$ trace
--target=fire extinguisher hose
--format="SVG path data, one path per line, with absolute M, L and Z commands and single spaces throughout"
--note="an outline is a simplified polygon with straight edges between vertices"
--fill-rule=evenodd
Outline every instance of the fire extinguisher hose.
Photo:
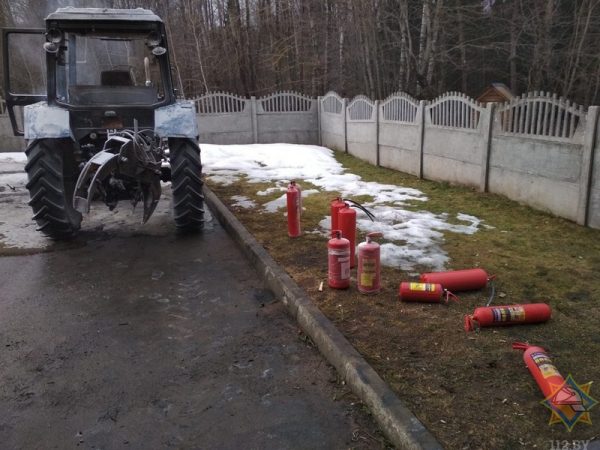
M 353 200 L 349 199 L 343 199 L 343 201 L 351 203 L 351 206 L 361 210 L 368 216 L 371 221 L 375 221 L 375 217 L 374 214 L 365 207 L 359 203 Z
M 485 306 L 490 306 L 495 296 L 495 275 L 493 275 L 488 278 L 488 279 L 491 283 L 491 291 L 490 296 Z
M 446 296 L 445 299 L 445 304 L 448 304 L 450 299 L 458 303 L 460 298 L 451 292 L 445 289 L 444 290 Z

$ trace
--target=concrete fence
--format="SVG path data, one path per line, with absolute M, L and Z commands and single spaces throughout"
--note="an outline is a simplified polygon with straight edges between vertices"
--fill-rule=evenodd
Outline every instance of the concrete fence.
M 226 144 L 272 143 L 281 142 L 304 144 L 317 144 L 319 137 L 318 103 L 316 99 L 292 92 L 281 92 L 260 98 L 252 97 L 248 99 L 231 94 L 218 92 L 207 94 L 193 100 L 196 105 L 200 135 L 200 142 Z
M 600 229 L 600 153 L 599 110 L 595 105 L 586 109 L 549 93 L 534 92 L 501 105 L 489 104 L 485 106 L 458 92 L 450 92 L 429 102 L 418 101 L 401 91 L 380 102 L 359 95 L 349 103 L 333 91 L 319 98 L 321 123 L 320 132 L 323 145 L 347 152 L 371 163 L 412 174 L 427 179 L 471 186 L 483 192 L 493 192 L 585 225 Z M 338 107 L 347 103 L 346 109 Z
M 586 109 L 549 93 L 534 92 L 500 105 L 482 105 L 461 93 L 449 92 L 429 102 L 416 100 L 406 93 L 398 92 L 380 102 L 360 95 L 349 101 L 332 91 L 316 99 L 292 92 L 279 92 L 268 96 L 245 98 L 233 94 L 215 92 L 193 99 L 196 106 L 201 143 L 240 144 L 282 142 L 304 144 L 320 144 L 335 150 L 349 153 L 373 164 L 405 172 L 423 178 L 471 186 L 483 192 L 493 192 L 585 225 L 600 229 L 600 151 L 599 108 L 595 106 Z M 17 151 L 24 148 L 24 139 L 13 137 L 4 101 L 0 99 L 0 151 Z

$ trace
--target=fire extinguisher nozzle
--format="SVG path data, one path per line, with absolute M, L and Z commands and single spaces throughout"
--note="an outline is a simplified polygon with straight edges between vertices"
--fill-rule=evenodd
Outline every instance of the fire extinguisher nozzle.
M 468 315 L 465 315 L 464 318 L 464 328 L 466 332 L 470 332 L 474 330 L 473 323 L 473 317 Z
M 529 344 L 521 342 L 513 342 L 512 347 L 513 349 L 518 350 L 525 350 L 529 348 L 530 346 Z

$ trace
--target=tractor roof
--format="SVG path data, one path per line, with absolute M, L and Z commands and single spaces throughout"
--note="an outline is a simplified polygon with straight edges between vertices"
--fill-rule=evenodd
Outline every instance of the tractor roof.
M 85 8 L 66 7 L 57 9 L 54 13 L 49 14 L 46 20 L 53 20 L 62 21 L 66 20 L 71 21 L 126 21 L 163 22 L 160 18 L 151 11 L 143 8 L 129 9 L 92 8 Z

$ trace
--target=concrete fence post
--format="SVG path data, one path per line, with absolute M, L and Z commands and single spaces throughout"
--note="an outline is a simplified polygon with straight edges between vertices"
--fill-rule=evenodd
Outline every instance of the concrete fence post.
M 251 104 L 250 112 L 251 116 L 252 129 L 253 137 L 253 143 L 255 144 L 259 142 L 258 137 L 258 130 L 257 107 L 257 101 L 255 96 L 251 96 L 250 102 Z
M 375 138 L 376 160 L 376 166 L 380 166 L 380 159 L 379 136 L 379 129 L 380 131 L 379 122 L 379 100 L 375 100 L 374 104 L 375 114 Z
M 342 105 L 343 115 L 343 123 L 344 145 L 344 152 L 348 154 L 348 150 L 347 129 L 347 111 L 348 99 L 344 98 L 343 101 Z
M 492 136 L 495 112 L 495 103 L 488 103 L 485 112 L 481 117 L 482 121 L 481 134 L 482 132 L 482 150 L 481 167 L 480 190 L 482 192 L 488 192 L 489 168 L 492 144 Z
M 317 112 L 318 132 L 317 143 L 320 147 L 322 144 L 322 111 L 321 109 L 323 96 L 318 96 L 317 99 Z
M 593 164 L 595 156 L 596 135 L 598 132 L 598 126 L 599 106 L 590 106 L 588 110 L 585 123 L 586 124 L 583 149 L 579 191 L 579 197 L 577 213 L 577 223 L 586 226 L 588 223 L 590 204 L 590 199 L 592 184 Z
M 423 166 L 424 158 L 424 149 L 425 127 L 425 117 L 426 101 L 421 100 L 418 107 L 416 121 L 417 119 L 418 131 L 417 161 L 418 162 L 417 173 L 419 178 L 423 180 L 424 174 L 424 170 Z

